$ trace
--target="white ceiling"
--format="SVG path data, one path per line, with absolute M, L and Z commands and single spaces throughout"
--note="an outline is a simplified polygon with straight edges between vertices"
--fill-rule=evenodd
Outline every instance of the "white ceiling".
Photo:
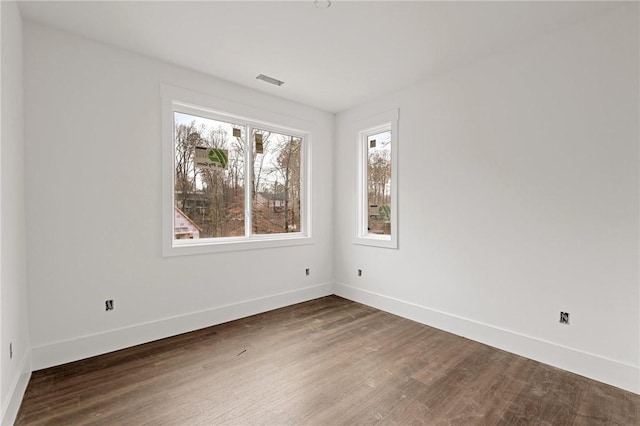
M 515 47 L 618 6 L 615 2 L 515 2 L 347 1 L 335 0 L 330 8 L 322 10 L 315 8 L 313 0 L 272 2 L 220 1 L 141 1 L 92 2 L 22 1 L 20 7 L 24 19 L 42 23 L 125 49 L 154 57 L 252 88 L 329 111 L 337 112 L 454 67 L 470 63 L 484 56 Z M 280 88 L 254 79 L 260 72 L 286 82 Z

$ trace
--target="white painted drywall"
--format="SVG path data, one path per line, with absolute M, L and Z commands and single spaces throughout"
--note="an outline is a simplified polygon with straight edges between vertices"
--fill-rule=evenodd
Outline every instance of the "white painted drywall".
M 0 395 L 1 406 L 0 419 L 2 424 L 12 424 L 21 400 L 28 377 L 31 371 L 28 327 L 25 236 L 26 228 L 25 219 L 24 150 L 23 115 L 23 67 L 22 22 L 20 14 L 15 1 L 0 2 L 2 12 L 1 27 L 2 34 L 1 65 L 1 93 L 0 202 L 2 207 L 0 224 L 1 234 L 0 263 L 0 313 L 1 317 L 0 346 L 1 380 Z M 13 357 L 9 357 L 9 347 L 12 343 Z
M 27 229 L 31 337 L 36 369 L 166 336 L 332 292 L 332 179 L 333 115 L 235 85 L 178 67 L 25 21 L 24 38 L 25 70 L 25 109 L 27 152 Z M 313 232 L 317 243 L 311 245 L 213 254 L 162 258 L 161 204 L 162 191 L 160 83 L 188 89 L 307 121 L 312 136 Z M 115 310 L 105 313 L 104 300 L 114 298 Z M 305 268 L 311 268 L 311 276 L 305 276 Z M 202 55 L 216 55 L 213 50 Z
M 513 50 L 478 61 L 338 115 L 336 124 L 335 187 L 335 265 L 337 293 L 417 318 L 432 318 L 437 326 L 640 393 L 638 378 L 640 313 L 639 304 L 639 161 L 639 83 L 638 6 L 635 2 Z M 352 245 L 355 226 L 357 120 L 394 107 L 399 107 L 399 251 Z M 559 311 L 570 312 L 570 326 L 559 325 Z M 356 269 L 363 269 L 363 277 L 357 277 Z

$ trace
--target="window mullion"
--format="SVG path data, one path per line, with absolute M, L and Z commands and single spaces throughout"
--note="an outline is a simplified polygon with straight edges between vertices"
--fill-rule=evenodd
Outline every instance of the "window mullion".
M 245 185 L 245 236 L 250 238 L 253 234 L 252 210 L 253 204 L 253 191 L 254 179 L 253 175 L 254 171 L 253 162 L 253 139 L 252 141 L 253 130 L 253 126 L 246 126 L 246 133 L 247 137 L 245 143 L 245 174 L 246 178 Z

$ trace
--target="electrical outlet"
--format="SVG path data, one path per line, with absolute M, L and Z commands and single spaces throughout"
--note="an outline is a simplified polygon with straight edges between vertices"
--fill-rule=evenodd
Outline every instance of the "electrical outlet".
M 12 346 L 12 342 L 10 342 L 9 347 L 9 351 L 10 359 L 12 359 L 13 353 Z
M 558 321 L 562 324 L 569 324 L 569 313 L 567 312 L 560 312 L 560 321 Z
M 363 270 L 359 269 L 357 271 L 357 276 L 362 276 L 362 271 Z
M 106 311 L 109 311 L 114 309 L 114 301 L 111 299 L 105 301 L 105 305 Z
M 306 268 L 305 272 L 308 277 L 310 274 L 310 268 Z

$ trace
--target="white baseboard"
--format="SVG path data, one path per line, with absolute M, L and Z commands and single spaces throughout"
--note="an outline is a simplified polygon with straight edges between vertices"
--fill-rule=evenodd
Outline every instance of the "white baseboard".
M 0 424 L 3 426 L 10 426 L 14 424 L 24 396 L 31 374 L 32 369 L 31 364 L 31 356 L 30 351 L 27 351 L 18 368 L 18 373 L 10 386 L 8 394 L 2 404 L 1 419 Z
M 640 394 L 640 368 L 614 360 L 517 333 L 512 331 L 457 316 L 344 284 L 336 283 L 333 288 L 336 295 L 360 303 L 476 341 L 568 371 L 629 391 Z
M 106 353 L 219 324 L 333 294 L 333 283 L 326 283 L 319 285 L 217 307 L 210 309 L 108 331 L 44 345 L 32 347 L 33 365 L 34 371 Z

